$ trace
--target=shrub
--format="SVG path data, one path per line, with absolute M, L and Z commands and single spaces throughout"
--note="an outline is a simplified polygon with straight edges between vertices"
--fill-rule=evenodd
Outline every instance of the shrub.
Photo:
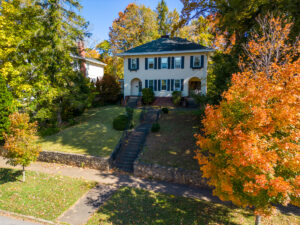
M 180 105 L 181 101 L 181 91 L 174 91 L 172 94 L 172 101 L 174 105 Z
M 39 131 L 39 135 L 43 137 L 45 136 L 49 136 L 57 133 L 61 130 L 60 129 L 56 124 L 50 124 L 45 127 L 40 128 Z
M 9 116 L 12 112 L 12 97 L 10 92 L 8 91 L 7 86 L 2 76 L 0 74 L 0 145 L 3 141 L 3 136 L 2 134 L 7 131 L 9 124 Z
M 120 115 L 114 119 L 113 122 L 113 127 L 115 130 L 119 130 L 122 131 L 126 129 L 129 122 L 129 119 L 127 115 Z
M 155 99 L 153 90 L 150 88 L 144 88 L 142 91 L 142 97 L 143 103 L 147 105 L 152 103 L 154 100 Z
M 168 108 L 162 108 L 162 112 L 165 114 L 168 114 L 169 111 Z
M 158 123 L 153 123 L 152 128 L 151 126 L 151 131 L 154 132 L 158 132 L 160 129 L 160 124 Z
M 118 100 L 120 95 L 121 89 L 121 88 L 120 84 L 115 76 L 107 74 L 105 74 L 101 80 L 99 80 L 97 79 L 96 85 L 96 89 L 99 94 L 99 101 L 101 101 L 105 103 L 116 103 Z

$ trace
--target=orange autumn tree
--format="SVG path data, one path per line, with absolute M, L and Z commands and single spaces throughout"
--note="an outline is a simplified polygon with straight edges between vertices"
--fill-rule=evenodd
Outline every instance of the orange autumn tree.
M 244 72 L 234 74 L 232 78 L 232 86 L 224 94 L 219 106 L 207 105 L 203 122 L 204 135 L 196 135 L 198 148 L 196 156 L 203 172 L 203 176 L 209 179 L 209 184 L 214 187 L 213 193 L 224 201 L 232 201 L 235 205 L 253 208 L 256 215 L 256 224 L 259 224 L 261 215 L 271 215 L 274 210 L 272 205 L 277 204 L 286 205 L 290 203 L 299 204 L 300 193 L 300 76 L 299 43 L 293 46 L 288 43 L 288 35 L 292 25 L 283 19 L 271 17 L 270 15 L 262 19 L 258 19 L 261 28 L 252 34 L 252 38 L 245 47 L 248 58 L 241 63 Z
M 40 146 L 36 144 L 37 138 L 37 123 L 30 123 L 30 118 L 28 114 L 15 112 L 9 116 L 10 126 L 7 133 L 8 134 L 4 134 L 5 143 L 2 152 L 0 151 L 1 155 L 5 158 L 8 159 L 7 163 L 13 166 L 21 165 L 23 169 L 23 182 L 25 182 L 25 169 L 31 162 L 36 161 L 40 151 L 41 151 Z

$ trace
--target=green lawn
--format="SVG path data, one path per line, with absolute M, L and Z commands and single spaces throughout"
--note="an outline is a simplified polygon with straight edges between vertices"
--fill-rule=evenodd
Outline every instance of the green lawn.
M 179 197 L 140 190 L 126 187 L 119 190 L 95 213 L 86 225 L 108 225 L 117 224 L 128 225 L 135 224 L 142 225 L 140 224 L 183 225 L 188 225 L 227 224 L 236 225 L 241 224 L 246 225 L 250 225 L 254 224 L 254 217 L 249 211 L 227 207 L 222 205 L 194 199 Z M 263 218 L 262 225 L 272 224 L 285 225 L 300 224 L 300 218 L 295 216 L 289 216 L 280 214 L 268 220 Z
M 25 183 L 21 182 L 22 178 L 21 171 L 0 168 L 0 209 L 25 215 L 33 216 L 35 217 L 53 221 L 78 200 L 86 192 L 96 184 L 93 183 L 84 181 L 84 180 L 60 176 L 49 175 L 41 173 L 32 172 L 28 171 L 26 177 L 27 181 Z
M 78 124 L 67 128 L 54 135 L 40 138 L 40 142 L 43 150 L 67 152 L 71 153 L 86 154 L 96 156 L 108 157 L 114 149 L 120 138 L 123 131 L 117 131 L 112 128 L 113 119 L 117 116 L 125 113 L 125 108 L 120 106 L 106 106 L 102 107 L 90 109 L 86 112 L 80 117 L 76 119 L 80 123 Z M 137 116 L 135 114 L 135 119 Z
M 200 131 L 199 125 L 200 127 L 199 111 L 195 110 L 182 110 L 178 111 L 171 111 L 167 114 L 162 114 L 159 123 L 161 128 L 159 132 L 155 133 L 150 133 L 148 137 L 147 136 L 146 146 L 141 156 L 141 160 L 148 163 L 155 163 L 166 166 L 177 167 L 194 170 L 198 170 L 199 168 L 197 161 L 194 159 L 196 146 L 195 141 L 194 134 Z

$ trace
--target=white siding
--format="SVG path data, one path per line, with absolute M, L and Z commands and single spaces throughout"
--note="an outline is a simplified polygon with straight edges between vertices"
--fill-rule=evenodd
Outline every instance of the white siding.
M 104 75 L 104 67 L 100 65 L 89 63 L 91 62 L 86 62 L 86 69 L 87 77 L 94 81 L 98 80 L 97 79 L 97 77 L 100 81 Z
M 145 80 L 180 79 L 184 79 L 184 88 L 182 94 L 184 97 L 189 95 L 189 90 L 188 85 L 190 78 L 196 77 L 201 80 L 201 90 L 202 94 L 206 94 L 207 90 L 207 53 L 194 53 L 190 54 L 178 54 L 158 55 L 136 56 L 128 56 L 124 57 L 124 96 L 131 96 L 131 81 L 135 78 L 139 78 L 142 82 L 142 88 L 145 88 Z M 184 69 L 179 68 L 177 69 L 151 69 L 145 70 L 145 58 L 164 57 L 173 57 L 184 56 Z M 190 56 L 194 56 L 197 55 L 204 55 L 204 64 L 203 68 L 199 69 L 194 69 L 190 68 Z M 136 58 L 139 57 L 139 70 L 135 71 L 128 70 L 128 58 Z M 160 97 L 171 97 L 173 91 L 155 91 L 155 96 Z

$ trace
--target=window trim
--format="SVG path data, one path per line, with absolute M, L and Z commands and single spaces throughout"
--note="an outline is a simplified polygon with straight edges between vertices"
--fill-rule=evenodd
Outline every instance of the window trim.
M 131 61 L 131 67 L 130 65 L 131 70 L 136 70 L 137 68 L 137 58 L 132 58 Z M 135 61 L 135 67 L 133 67 L 133 61 Z
M 193 63 L 193 67 L 196 68 L 200 68 L 202 66 L 201 63 L 201 55 L 196 55 L 195 57 L 194 55 Z M 195 63 L 196 59 L 195 61 L 196 57 L 199 57 L 199 66 L 195 66 Z
M 169 69 L 168 68 L 168 57 L 161 57 L 161 69 Z M 165 62 L 166 66 L 165 68 L 163 66 L 164 62 L 163 64 L 163 59 L 166 59 L 166 64 Z
M 182 58 L 180 57 L 174 57 L 174 68 L 177 69 L 181 69 L 182 63 Z M 179 67 L 176 67 L 176 58 L 179 59 L 180 62 Z

